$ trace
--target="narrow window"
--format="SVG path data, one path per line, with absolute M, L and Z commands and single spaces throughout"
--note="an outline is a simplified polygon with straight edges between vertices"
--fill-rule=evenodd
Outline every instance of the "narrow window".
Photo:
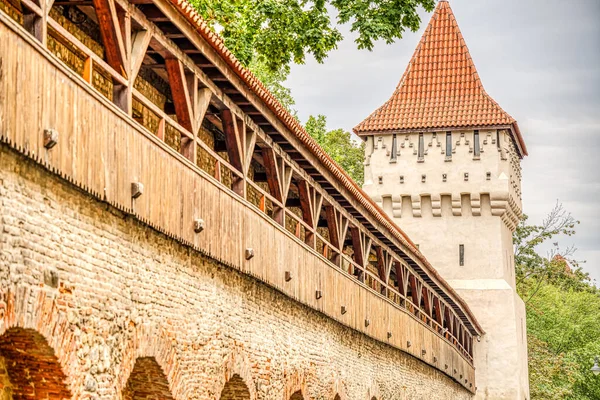
M 452 136 L 451 132 L 447 132 L 446 135 L 446 150 L 445 155 L 446 153 L 446 159 L 451 159 L 452 155 Z
M 460 266 L 464 266 L 464 244 L 460 244 L 459 247 L 459 264 Z
M 424 156 L 424 140 L 423 133 L 421 133 L 419 134 L 418 151 L 418 159 L 422 160 Z
M 395 133 L 393 136 L 391 151 L 391 161 L 396 161 L 397 159 L 397 138 Z
M 474 132 L 474 138 L 473 142 L 474 148 L 474 156 L 476 157 L 480 157 L 480 143 L 479 132 L 480 131 L 476 130 Z
M 497 148 L 498 148 L 502 147 L 500 145 L 500 134 L 499 130 L 497 130 L 496 135 L 496 140 Z

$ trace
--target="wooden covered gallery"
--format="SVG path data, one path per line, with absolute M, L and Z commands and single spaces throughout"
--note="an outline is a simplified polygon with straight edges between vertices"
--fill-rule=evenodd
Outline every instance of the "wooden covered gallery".
M 474 393 L 473 339 L 484 333 L 466 305 L 435 270 L 414 245 L 310 137 L 297 122 L 248 70 L 244 69 L 185 0 L 0 0 L 0 53 L 3 74 L 0 83 L 0 139 L 90 193 L 226 265 L 242 270 L 343 324 L 408 353 L 440 370 Z

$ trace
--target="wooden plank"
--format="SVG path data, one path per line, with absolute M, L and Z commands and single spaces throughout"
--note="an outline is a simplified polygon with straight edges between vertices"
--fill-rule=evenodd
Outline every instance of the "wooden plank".
M 237 133 L 237 124 L 235 120 L 235 117 L 230 110 L 223 110 L 221 113 L 221 119 L 223 123 L 223 132 L 225 136 L 228 156 L 230 164 L 239 171 L 243 171 L 243 163 L 242 159 L 243 155 L 243 149 Z
M 192 121 L 193 117 L 192 105 L 188 88 L 188 84 L 183 65 L 180 60 L 173 58 L 167 58 L 165 62 L 168 80 L 177 117 L 177 122 L 186 129 L 191 132 L 193 131 Z
M 261 149 L 263 161 L 263 165 L 265 169 L 269 191 L 276 199 L 282 202 L 284 201 L 283 198 L 280 178 L 279 177 L 279 171 L 276 164 L 276 155 L 271 147 L 265 147 Z
M 84 80 L 90 84 L 92 84 L 93 74 L 93 60 L 91 57 L 87 57 L 84 62 L 83 76 Z
M 127 77 L 127 54 L 123 37 L 121 25 L 114 0 L 93 0 L 94 7 L 97 15 L 98 24 L 105 49 L 106 58 L 109 65 L 124 76 Z
M 195 131 L 194 127 L 195 123 L 192 100 L 190 96 L 189 83 L 183 65 L 180 60 L 173 58 L 167 58 L 165 62 L 169 85 L 171 89 L 171 93 L 177 117 L 177 122 L 188 131 L 193 133 Z M 180 150 L 183 155 L 195 163 L 195 138 L 182 137 Z
M 133 33 L 131 41 L 131 51 L 130 74 L 129 72 L 130 81 L 133 82 L 138 74 L 145 56 L 148 47 L 152 38 L 152 33 L 146 29 L 142 29 L 137 31 Z

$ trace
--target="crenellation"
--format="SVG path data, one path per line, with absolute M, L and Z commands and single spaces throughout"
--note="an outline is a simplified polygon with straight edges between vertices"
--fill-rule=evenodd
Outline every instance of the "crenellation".
M 481 217 L 506 217 L 507 226 L 511 228 L 519 218 L 515 206 L 504 193 L 475 192 L 467 193 L 447 193 L 449 192 L 412 194 L 405 192 L 401 194 L 387 194 L 372 197 L 376 204 L 396 218 L 403 219 L 412 218 L 447 217 L 462 217 L 466 216 Z

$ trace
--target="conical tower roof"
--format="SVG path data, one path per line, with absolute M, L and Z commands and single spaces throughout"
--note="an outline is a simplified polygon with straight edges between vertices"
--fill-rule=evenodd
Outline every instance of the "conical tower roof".
M 354 128 L 354 132 L 359 135 L 365 135 L 377 133 L 460 128 L 476 128 L 494 127 L 510 129 L 522 156 L 528 154 L 515 119 L 503 110 L 485 91 L 448 1 L 441 0 L 438 4 L 432 17 L 394 93 L 387 102 Z

